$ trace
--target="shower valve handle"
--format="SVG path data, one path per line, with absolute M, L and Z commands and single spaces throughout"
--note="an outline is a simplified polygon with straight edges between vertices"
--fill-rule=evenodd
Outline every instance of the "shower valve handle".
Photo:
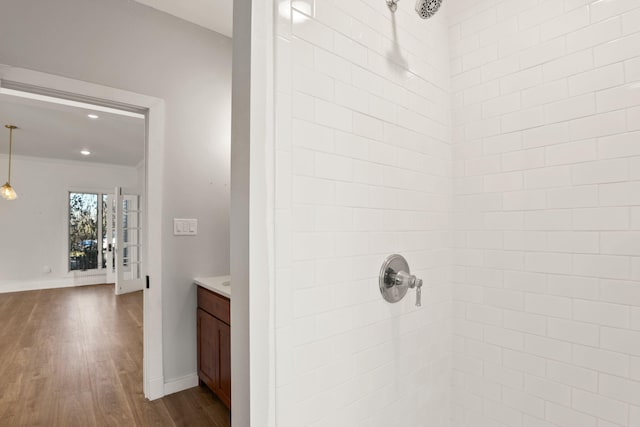
M 409 267 L 404 257 L 397 255 L 392 255 L 385 260 L 380 271 L 379 285 L 380 291 L 384 299 L 391 303 L 397 302 L 404 297 L 408 289 L 412 288 L 416 288 L 416 306 L 421 307 L 421 290 L 423 281 L 410 273 Z
M 412 275 L 403 271 L 399 271 L 396 275 L 396 285 L 400 286 L 404 285 L 411 289 L 416 288 L 416 306 L 419 307 L 421 306 L 421 290 L 423 283 L 422 279 L 417 278 L 415 275 Z
M 421 290 L 423 283 L 422 279 L 420 279 L 416 278 L 414 283 L 416 288 L 416 306 L 419 307 L 421 306 Z

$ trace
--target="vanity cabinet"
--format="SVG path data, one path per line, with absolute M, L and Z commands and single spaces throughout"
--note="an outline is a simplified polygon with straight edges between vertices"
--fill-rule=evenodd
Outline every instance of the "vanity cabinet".
M 230 300 L 207 289 L 198 286 L 197 332 L 198 350 L 198 374 L 200 381 L 207 385 L 230 410 L 231 407 L 231 365 L 230 342 Z

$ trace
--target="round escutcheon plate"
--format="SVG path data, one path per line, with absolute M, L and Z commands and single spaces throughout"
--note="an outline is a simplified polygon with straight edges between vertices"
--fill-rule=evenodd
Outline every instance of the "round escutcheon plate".
M 379 281 L 379 286 L 381 294 L 386 301 L 393 303 L 400 301 L 405 295 L 408 289 L 408 283 L 397 284 L 396 277 L 400 271 L 410 274 L 409 265 L 403 256 L 396 254 L 388 256 L 384 262 L 380 270 Z

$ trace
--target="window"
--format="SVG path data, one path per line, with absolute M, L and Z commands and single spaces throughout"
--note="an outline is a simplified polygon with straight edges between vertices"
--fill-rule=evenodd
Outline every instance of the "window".
M 98 220 L 98 194 L 82 193 L 69 193 L 69 270 L 86 270 L 98 268 Z
M 105 269 L 107 262 L 106 254 L 107 230 L 107 194 L 70 192 L 69 197 L 69 271 L 80 270 Z

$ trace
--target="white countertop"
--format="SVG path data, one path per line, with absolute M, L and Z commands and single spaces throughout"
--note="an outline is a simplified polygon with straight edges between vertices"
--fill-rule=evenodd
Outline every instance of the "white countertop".
M 230 284 L 231 276 L 215 276 L 213 277 L 195 278 L 193 282 L 197 285 L 212 291 L 230 299 L 231 297 L 231 286 Z

